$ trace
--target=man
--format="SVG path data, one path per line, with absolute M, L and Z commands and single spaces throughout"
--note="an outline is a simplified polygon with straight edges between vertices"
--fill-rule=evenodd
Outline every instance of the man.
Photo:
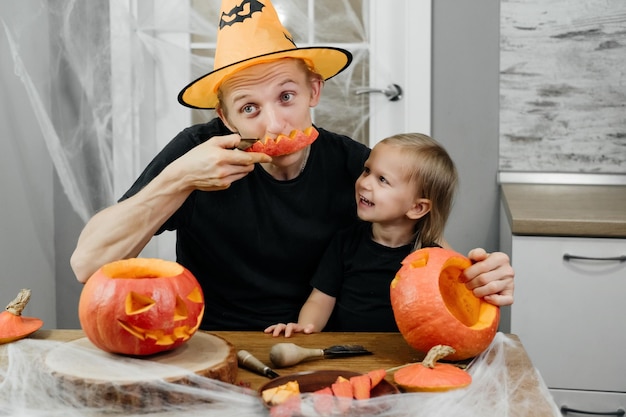
M 178 97 L 182 104 L 195 108 L 215 108 L 219 117 L 209 123 L 188 128 L 171 141 L 154 159 L 119 203 L 96 214 L 85 226 L 71 260 L 72 267 L 79 281 L 84 282 L 103 264 L 123 258 L 138 256 L 154 234 L 167 230 L 177 230 L 177 260 L 194 274 L 203 287 L 206 307 L 202 328 L 209 330 L 261 330 L 273 323 L 294 321 L 310 290 L 309 281 L 328 243 L 335 232 L 355 219 L 354 184 L 369 153 L 366 147 L 348 138 L 312 126 L 310 109 L 319 103 L 324 81 L 342 71 L 351 61 L 350 52 L 335 48 L 297 48 L 268 0 L 258 1 L 223 0 L 214 70 L 187 86 Z M 499 253 L 488 255 L 480 249 L 473 258 L 478 262 L 465 274 L 478 296 L 498 297 L 500 304 L 512 303 L 513 273 L 506 255 Z M 249 153 L 234 149 L 243 137 L 261 139 Z

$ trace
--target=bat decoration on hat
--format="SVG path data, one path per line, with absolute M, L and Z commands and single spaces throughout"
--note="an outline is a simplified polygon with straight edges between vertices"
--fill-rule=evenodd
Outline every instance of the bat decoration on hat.
M 245 21 L 247 19 L 252 17 L 253 13 L 257 12 L 261 12 L 265 5 L 257 0 L 244 0 L 241 4 L 231 9 L 228 13 L 222 12 L 219 24 L 219 28 L 221 29 L 226 26 L 230 26 L 236 23 Z

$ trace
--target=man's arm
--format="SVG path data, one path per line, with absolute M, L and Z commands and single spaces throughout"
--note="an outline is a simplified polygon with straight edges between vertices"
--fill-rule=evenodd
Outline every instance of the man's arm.
M 267 155 L 230 150 L 240 139 L 239 135 L 229 135 L 210 139 L 194 148 L 168 166 L 137 194 L 98 213 L 87 223 L 80 236 L 70 262 L 77 279 L 84 283 L 102 265 L 117 260 L 137 256 L 164 222 L 181 206 L 193 190 L 215 191 L 228 188 L 231 183 L 243 177 L 253 170 L 255 163 L 272 161 Z

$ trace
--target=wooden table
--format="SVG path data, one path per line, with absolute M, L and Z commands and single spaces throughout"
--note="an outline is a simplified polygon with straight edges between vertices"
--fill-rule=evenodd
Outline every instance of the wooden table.
M 311 335 L 297 334 L 291 338 L 277 337 L 257 332 L 220 331 L 211 333 L 228 341 L 238 350 L 245 349 L 267 365 L 272 366 L 269 357 L 270 348 L 275 344 L 281 342 L 292 342 L 302 347 L 315 348 L 324 348 L 338 344 L 359 344 L 374 353 L 370 355 L 336 359 L 317 359 L 306 361 L 288 368 L 273 368 L 281 375 L 305 371 L 328 369 L 344 369 L 363 373 L 376 369 L 387 369 L 423 359 L 423 355 L 408 346 L 399 333 L 319 333 Z M 522 389 L 520 401 L 532 401 L 536 416 L 553 415 L 554 404 L 547 400 L 541 389 L 542 382 L 535 372 L 527 372 L 534 367 L 516 335 L 506 335 L 513 343 L 505 347 L 505 356 L 509 374 L 515 377 L 519 376 Z M 29 337 L 36 339 L 69 341 L 84 337 L 82 330 L 40 330 Z M 236 383 L 256 390 L 270 380 L 268 378 L 239 367 L 237 375 Z M 516 398 L 510 398 L 511 404 L 515 403 Z M 388 375 L 387 380 L 392 381 L 392 377 Z

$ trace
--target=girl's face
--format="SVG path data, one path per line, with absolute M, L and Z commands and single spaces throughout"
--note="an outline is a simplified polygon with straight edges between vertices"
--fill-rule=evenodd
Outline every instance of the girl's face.
M 217 112 L 229 129 L 240 134 L 242 138 L 275 138 L 281 134 L 287 135 L 294 130 L 304 130 L 312 125 L 310 111 L 319 101 L 322 84 L 322 80 L 311 80 L 299 61 L 292 59 L 282 59 L 276 61 L 255 65 L 240 71 L 221 86 L 221 101 L 222 109 Z M 293 158 L 293 154 L 274 158 L 273 162 L 277 163 L 278 158 Z
M 420 200 L 416 186 L 410 179 L 409 170 L 410 158 L 403 154 L 401 148 L 380 143 L 373 148 L 368 159 L 365 163 L 363 172 L 357 180 L 355 186 L 358 218 L 374 223 L 394 224 L 395 223 L 402 224 L 415 218 L 411 214 Z

